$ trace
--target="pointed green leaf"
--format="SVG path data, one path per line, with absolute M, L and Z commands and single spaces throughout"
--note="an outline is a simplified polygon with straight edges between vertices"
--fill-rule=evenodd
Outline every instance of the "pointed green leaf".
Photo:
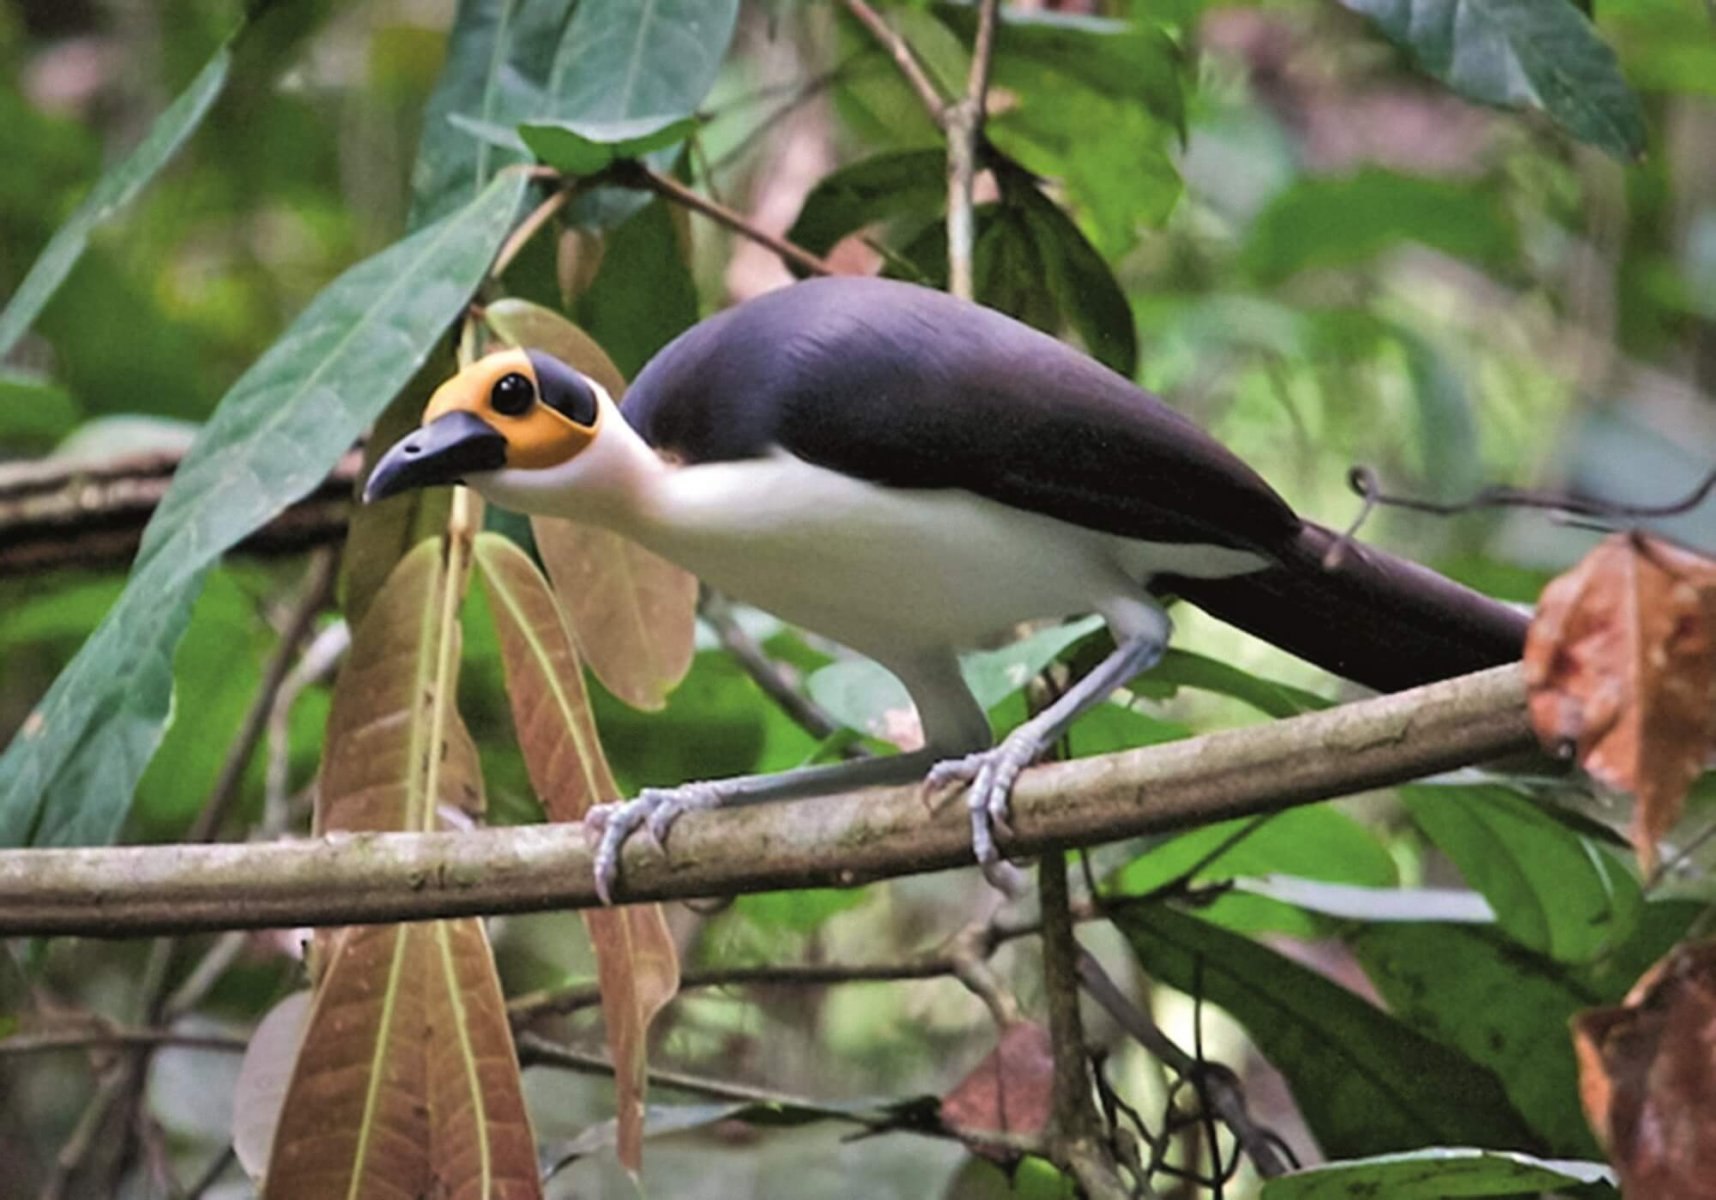
M 822 178 L 806 198 L 787 238 L 816 254 L 826 254 L 840 239 L 869 225 L 902 217 L 916 218 L 921 225 L 937 218 L 946 202 L 946 154 L 940 149 L 899 151 L 878 154 L 843 167 Z
M 232 38 L 226 40 L 185 90 L 155 121 L 141 143 L 121 162 L 107 172 L 48 242 L 0 314 L 0 357 L 4 357 L 23 335 L 86 248 L 92 231 L 130 203 L 166 164 L 198 126 L 225 86 L 232 64 Z
M 1114 917 L 1147 973 L 1166 984 L 1220 1006 L 1242 1024 L 1265 1057 L 1287 1077 L 1297 1103 L 1322 1148 L 1333 1157 L 1385 1153 L 1421 1147 L 1426 1142 L 1538 1150 L 1537 1139 L 1508 1101 L 1497 1076 L 1459 1053 L 1428 1038 L 1343 987 L 1263 945 L 1162 904 L 1123 906 Z
M 1467 98 L 1501 107 L 1540 110 L 1575 137 L 1626 161 L 1643 154 L 1646 134 L 1639 102 L 1625 82 L 1615 55 L 1584 13 L 1566 0 L 1343 0 L 1346 6 L 1372 19 L 1388 38 L 1412 54 L 1422 68 Z
M 1626 937 L 1641 913 L 1642 892 L 1625 856 L 1568 827 L 1526 796 L 1502 785 L 1416 784 L 1399 791 L 1415 823 L 1451 858 L 1469 884 L 1488 899 L 1503 930 L 1518 943 L 1563 962 L 1588 962 Z
M 145 533 L 137 562 L 121 599 L 42 700 L 0 762 L 0 845 L 108 842 L 116 832 L 169 713 L 172 658 L 205 574 L 217 557 L 316 486 L 372 419 L 403 386 L 474 292 L 513 220 L 525 184 L 521 174 L 498 179 L 466 208 L 351 269 L 322 292 L 264 356 L 236 383 L 200 434 Z
M 732 36 L 738 13 L 738 0 L 580 0 L 553 61 L 547 86 L 550 102 L 544 115 L 590 122 L 615 122 L 643 117 L 674 119 L 690 116 L 710 89 Z
M 529 158 L 511 128 L 517 121 L 546 112 L 545 87 L 555 51 L 572 5 L 570 0 L 461 0 L 449 39 L 445 64 L 423 116 L 423 129 L 413 169 L 410 225 L 415 229 L 468 203 L 502 166 Z M 507 140 L 499 144 L 471 131 L 486 126 L 503 132 Z
M 1385 1196 L 1393 1200 L 1450 1200 L 1457 1197 L 1493 1197 L 1540 1194 L 1582 1184 L 1614 1181 L 1613 1172 L 1602 1162 L 1544 1160 L 1521 1154 L 1474 1149 L 1438 1148 L 1325 1164 L 1266 1181 L 1262 1200 L 1367 1200 Z
M 679 143 L 691 135 L 698 123 L 691 117 L 646 116 L 612 121 L 565 120 L 550 122 L 526 122 L 518 127 L 518 135 L 542 162 L 568 175 L 592 175 L 602 170 L 618 159 L 633 158 Z

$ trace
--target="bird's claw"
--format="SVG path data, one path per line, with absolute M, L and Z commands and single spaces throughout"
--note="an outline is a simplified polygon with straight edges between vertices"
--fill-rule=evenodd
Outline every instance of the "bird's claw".
M 621 854 L 625 844 L 642 828 L 659 849 L 664 850 L 670 828 L 677 818 L 687 812 L 718 807 L 725 799 L 719 788 L 710 783 L 692 783 L 673 788 L 645 788 L 632 800 L 593 806 L 585 815 L 584 822 L 588 837 L 595 845 L 593 867 L 596 892 L 604 904 L 613 904 L 612 892 L 619 875 Z
M 1004 890 L 1010 890 L 1011 881 L 996 842 L 996 834 L 1011 839 L 1010 810 L 1011 792 L 1020 774 L 1043 750 L 1034 738 L 1010 736 L 994 748 L 937 763 L 926 776 L 926 787 L 932 794 L 956 785 L 969 785 L 966 802 L 971 816 L 973 854 L 989 882 Z

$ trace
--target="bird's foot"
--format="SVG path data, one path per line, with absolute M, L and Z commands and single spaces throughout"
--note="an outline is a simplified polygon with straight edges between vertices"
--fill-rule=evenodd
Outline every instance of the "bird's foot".
M 1004 891 L 1012 891 L 1014 882 L 996 843 L 996 833 L 1009 838 L 1013 832 L 1009 824 L 1011 792 L 1021 772 L 1041 755 L 1045 748 L 1037 737 L 1020 728 L 993 748 L 937 763 L 926 776 L 925 786 L 932 793 L 959 785 L 968 785 L 967 803 L 971 818 L 973 854 L 990 883 Z
M 621 853 L 626 842 L 641 829 L 645 829 L 658 848 L 664 848 L 671 825 L 684 813 L 715 808 L 726 802 L 726 796 L 717 784 L 699 781 L 672 788 L 645 788 L 632 800 L 593 806 L 585 815 L 584 822 L 587 837 L 595 846 L 593 867 L 597 894 L 605 904 L 612 904 L 612 889 L 619 875 Z

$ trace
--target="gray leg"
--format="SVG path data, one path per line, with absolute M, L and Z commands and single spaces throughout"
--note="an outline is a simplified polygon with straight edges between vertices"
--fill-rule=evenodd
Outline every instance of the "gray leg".
M 1077 718 L 1159 661 L 1166 648 L 1166 637 L 1153 632 L 1126 638 L 1109 656 L 1045 710 L 1017 728 L 995 748 L 936 763 L 925 781 L 931 791 L 957 784 L 970 784 L 968 803 L 971 812 L 973 851 L 994 883 L 991 867 L 1001 859 L 994 838 L 995 829 L 1010 833 L 1007 823 L 1010 794 L 1018 775 L 1063 736 Z
M 595 806 L 586 814 L 584 823 L 589 836 L 599 838 L 594 858 L 596 889 L 604 903 L 612 903 L 612 887 L 618 875 L 620 853 L 625 842 L 642 827 L 659 843 L 664 845 L 671 823 L 686 812 L 720 807 L 800 798 L 866 787 L 919 781 L 938 756 L 930 749 L 904 754 L 789 770 L 775 774 L 744 776 L 715 781 L 691 783 L 672 788 L 645 788 L 632 800 Z

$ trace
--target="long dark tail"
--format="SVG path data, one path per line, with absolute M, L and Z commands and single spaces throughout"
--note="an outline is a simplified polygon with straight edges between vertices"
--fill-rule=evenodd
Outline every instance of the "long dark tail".
M 1155 590 L 1184 598 L 1213 615 L 1355 682 L 1389 692 L 1517 660 L 1521 655 L 1528 618 L 1518 610 L 1469 589 L 1419 565 L 1377 549 L 1350 542 L 1334 569 L 1324 566 L 1325 555 L 1339 537 L 1329 529 L 1308 522 L 1280 564 L 1260 572 L 1222 579 L 1157 578 Z

